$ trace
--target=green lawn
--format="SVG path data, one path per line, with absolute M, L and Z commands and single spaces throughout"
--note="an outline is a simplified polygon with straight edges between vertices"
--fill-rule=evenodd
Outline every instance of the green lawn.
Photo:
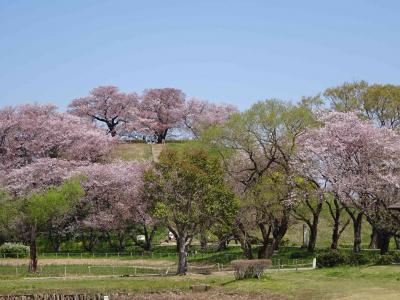
M 210 295 L 217 292 L 225 294 L 247 295 L 249 300 L 257 295 L 273 295 L 274 299 L 399 299 L 400 291 L 400 266 L 373 266 L 371 267 L 345 267 L 307 271 L 289 271 L 268 273 L 259 280 L 255 279 L 235 281 L 231 273 L 216 275 L 196 275 L 161 277 L 127 278 L 77 279 L 12 279 L 4 279 L 0 281 L 0 294 L 15 294 L 49 292 L 67 292 L 110 293 L 114 292 L 167 293 L 171 291 L 189 293 L 189 287 L 193 284 L 209 284 L 211 288 Z

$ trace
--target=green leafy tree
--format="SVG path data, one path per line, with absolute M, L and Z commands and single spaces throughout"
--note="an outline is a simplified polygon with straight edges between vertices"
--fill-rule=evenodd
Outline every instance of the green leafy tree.
M 226 172 L 229 176 L 232 186 L 244 204 L 241 209 L 237 219 L 235 234 L 242 247 L 245 256 L 250 259 L 252 258 L 251 244 L 253 239 L 249 233 L 256 228 L 260 229 L 262 238 L 262 251 L 258 254 L 262 257 L 269 256 L 266 249 L 269 242 L 269 229 L 274 239 L 273 246 L 276 250 L 288 228 L 290 215 L 288 207 L 284 205 L 277 211 L 275 220 L 272 213 L 263 214 L 259 207 L 268 207 L 272 202 L 284 204 L 290 198 L 292 185 L 288 183 L 297 171 L 293 169 L 293 163 L 296 159 L 298 139 L 304 134 L 309 127 L 315 126 L 316 122 L 311 108 L 321 105 L 321 100 L 318 96 L 313 98 L 304 98 L 301 103 L 296 105 L 276 99 L 270 99 L 256 103 L 248 110 L 242 113 L 235 114 L 224 123 L 209 130 L 203 137 L 204 141 L 216 149 L 222 158 Z M 248 197 L 252 198 L 251 192 L 259 193 L 263 181 L 268 181 L 268 185 L 271 190 L 279 191 L 284 187 L 285 193 L 267 194 L 262 192 L 263 197 L 246 203 Z M 249 214 L 249 203 L 253 204 L 253 208 L 258 214 Z M 282 176 L 271 176 L 277 172 Z M 261 202 L 265 195 L 266 204 Z M 255 185 L 255 190 L 251 191 Z
M 221 220 L 225 222 L 233 222 L 238 206 L 234 193 L 225 185 L 224 171 L 219 160 L 212 156 L 202 149 L 188 148 L 181 151 L 172 150 L 167 148 L 161 153 L 160 158 L 154 169 L 147 172 L 145 179 L 144 195 L 146 200 L 154 202 L 154 216 L 171 231 L 177 241 L 177 249 L 179 256 L 177 274 L 185 274 L 187 270 L 187 251 L 194 237 L 199 234 L 204 227 L 209 227 Z
M 73 208 L 78 201 L 84 194 L 78 178 L 71 178 L 59 186 L 52 186 L 42 192 L 29 194 L 28 196 L 17 198 L 13 198 L 4 193 L 0 198 L 0 221 L 2 226 L 7 228 L 22 240 L 29 245 L 30 258 L 29 271 L 36 274 L 38 261 L 37 256 L 37 248 L 36 241 L 39 234 L 46 229 L 47 223 L 56 218 L 61 218 Z

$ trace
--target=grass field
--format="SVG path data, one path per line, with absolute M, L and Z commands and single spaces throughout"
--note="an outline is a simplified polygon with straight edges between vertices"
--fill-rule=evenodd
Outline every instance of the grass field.
M 212 299 L 216 295 L 220 295 L 215 299 L 230 299 L 230 295 L 235 298 L 252 299 L 299 299 L 399 299 L 400 291 L 400 266 L 370 266 L 368 267 L 345 267 L 307 271 L 291 271 L 267 273 L 260 280 L 254 279 L 234 281 L 232 274 L 227 272 L 213 275 L 196 275 L 161 277 L 119 278 L 107 278 L 95 279 L 91 278 L 47 279 L 29 279 L 25 278 L 13 279 L 4 279 L 0 281 L 0 294 L 49 293 L 61 292 L 112 293 L 117 291 L 123 293 L 138 293 L 142 295 L 148 295 L 154 293 L 168 297 L 162 299 L 170 299 L 169 295 L 187 296 L 187 299 Z M 207 284 L 211 286 L 211 291 L 200 294 L 191 294 L 189 287 L 195 284 Z

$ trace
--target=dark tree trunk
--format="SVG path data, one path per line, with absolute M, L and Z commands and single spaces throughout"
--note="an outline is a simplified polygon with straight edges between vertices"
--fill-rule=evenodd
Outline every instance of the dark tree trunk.
M 334 250 L 338 248 L 339 240 L 341 235 L 346 228 L 349 224 L 350 223 L 350 219 L 346 221 L 346 223 L 340 229 L 340 222 L 342 214 L 342 212 L 344 208 L 340 203 L 340 202 L 336 196 L 335 196 L 333 202 L 334 206 L 333 208 L 329 201 L 326 202 L 328 206 L 330 214 L 333 220 L 332 236 L 332 240 L 330 248 Z
M 391 235 L 385 232 L 381 231 L 380 233 L 379 231 L 380 243 L 380 254 L 382 255 L 387 254 L 388 250 L 389 250 L 389 246 L 391 237 Z
M 111 120 L 113 121 L 106 122 L 107 126 L 112 137 L 115 137 L 117 134 L 116 130 L 116 126 L 119 124 L 114 121 L 116 120 Z
M 57 233 L 52 233 L 54 232 L 50 229 L 48 233 L 48 237 L 50 242 L 52 246 L 53 251 L 57 253 L 60 251 L 61 241 L 61 235 Z
M 29 249 L 30 251 L 30 259 L 28 271 L 31 273 L 36 273 L 37 271 L 37 266 L 38 262 L 37 255 L 36 234 L 36 226 L 32 226 L 31 232 Z
M 361 250 L 361 241 L 362 243 L 361 236 L 362 222 L 363 214 L 361 213 L 359 213 L 353 224 L 354 225 L 353 229 L 354 235 L 354 239 L 353 250 L 355 253 L 359 253 Z
M 200 249 L 204 251 L 207 249 L 207 238 L 205 233 L 201 233 L 200 236 Z
M 363 217 L 363 213 L 354 211 L 350 208 L 346 207 L 345 208 L 351 218 L 353 222 L 353 252 L 358 254 L 361 250 L 361 241 L 362 243 L 361 237 L 362 221 Z
M 304 205 L 308 208 L 312 215 L 311 219 L 303 213 L 298 211 L 294 208 L 292 213 L 297 220 L 300 220 L 306 223 L 309 229 L 310 234 L 307 246 L 307 250 L 310 252 L 313 252 L 315 248 L 317 238 L 319 218 L 323 206 L 324 200 L 324 196 L 321 192 L 317 202 L 314 208 L 312 201 L 311 203 L 307 194 L 304 203 Z
M 369 249 L 376 249 L 380 248 L 379 245 L 379 235 L 377 230 L 373 227 L 372 226 L 371 239 L 369 246 Z
M 272 246 L 272 250 L 278 250 L 280 246 L 282 240 L 287 231 L 288 227 L 288 222 L 289 220 L 287 216 L 286 216 L 282 218 L 284 219 L 276 220 L 275 220 L 272 232 L 273 239 Z
M 157 226 L 153 226 L 151 229 L 150 234 L 147 228 L 147 225 L 144 225 L 143 228 L 144 229 L 145 241 L 144 250 L 148 251 L 152 251 L 152 246 L 154 237 L 157 230 Z
M 157 143 L 160 144 L 165 140 L 168 132 L 168 129 L 165 130 L 161 133 L 157 134 Z
M 90 229 L 89 232 L 87 239 L 84 232 L 81 233 L 81 235 L 82 245 L 86 251 L 92 252 L 93 249 L 97 241 L 97 237 L 96 237 L 94 232 L 93 229 Z
M 309 227 L 310 229 L 310 237 L 307 249 L 310 252 L 314 252 L 314 251 L 316 244 L 318 229 L 318 222 L 319 214 L 318 216 L 314 216 L 312 225 L 311 223 Z
M 178 275 L 185 275 L 187 271 L 187 258 L 186 243 L 186 239 L 183 237 L 178 237 L 177 240 L 177 245 L 179 249 L 178 255 L 179 255 L 178 265 L 177 272 Z
M 121 230 L 117 232 L 118 244 L 118 249 L 121 253 L 122 252 L 125 250 L 126 244 L 126 235 L 124 231 L 125 230 Z
M 252 246 L 248 235 L 242 223 L 240 223 L 239 222 L 238 227 L 234 232 L 234 234 L 236 238 L 239 242 L 241 246 L 243 253 L 244 256 L 248 259 L 253 259 L 252 248 Z
M 218 238 L 218 245 L 216 251 L 220 251 L 225 250 L 227 249 L 227 245 L 229 241 L 230 240 L 234 238 L 234 235 L 232 233 L 228 233 L 223 235 Z
M 330 248 L 334 250 L 336 250 L 338 246 L 338 242 L 340 237 L 339 232 L 339 221 L 338 223 L 335 219 L 334 222 L 332 236 L 332 240 Z
M 273 250 L 272 245 L 270 239 L 270 234 L 272 229 L 271 226 L 268 226 L 268 230 L 267 231 L 265 224 L 263 223 L 258 224 L 263 238 L 262 245 L 259 249 L 258 252 L 258 258 L 261 259 L 271 258 L 273 254 Z

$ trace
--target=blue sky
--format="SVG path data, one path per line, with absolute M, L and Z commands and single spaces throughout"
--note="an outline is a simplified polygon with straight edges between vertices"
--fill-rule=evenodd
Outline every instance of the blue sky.
M 371 82 L 400 84 L 400 1 L 357 0 L 347 1 L 257 1 L 181 0 L 140 1 L 44 0 L 36 1 L 0 0 L 0 106 L 31 102 L 54 102 L 64 109 L 72 98 L 86 95 L 91 88 L 101 85 L 118 85 L 122 91 L 139 91 L 152 87 L 178 87 L 188 95 L 219 102 L 232 103 L 244 110 L 255 101 L 272 97 L 295 101 L 304 95 L 312 95 L 326 88 L 343 82 L 364 79 Z

